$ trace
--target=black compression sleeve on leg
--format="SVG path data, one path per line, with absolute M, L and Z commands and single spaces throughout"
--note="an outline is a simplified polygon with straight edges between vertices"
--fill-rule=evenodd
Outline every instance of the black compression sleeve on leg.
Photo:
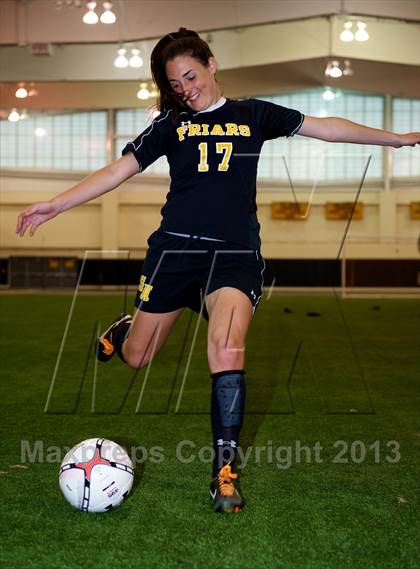
M 217 475 L 218 471 L 226 464 L 230 463 L 233 467 L 236 456 L 236 451 L 239 440 L 239 434 L 242 427 L 246 392 L 245 381 L 245 370 L 229 370 L 220 372 L 211 375 L 212 379 L 211 418 L 213 437 L 213 445 L 215 453 L 215 458 L 213 462 L 213 476 Z

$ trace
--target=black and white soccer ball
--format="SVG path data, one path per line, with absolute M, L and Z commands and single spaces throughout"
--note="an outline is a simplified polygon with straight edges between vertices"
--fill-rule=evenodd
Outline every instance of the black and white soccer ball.
M 61 464 L 59 476 L 59 482 L 61 490 L 68 502 L 77 509 L 88 512 L 106 512 L 114 509 L 126 499 L 132 487 L 134 472 L 133 465 L 126 451 L 118 444 L 110 440 L 99 438 L 92 438 L 81 442 L 72 448 L 66 455 Z

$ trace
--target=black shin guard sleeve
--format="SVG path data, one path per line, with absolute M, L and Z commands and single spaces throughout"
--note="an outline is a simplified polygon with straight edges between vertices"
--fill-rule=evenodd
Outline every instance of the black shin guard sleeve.
M 221 467 L 229 462 L 233 466 L 236 456 L 236 449 L 238 445 L 240 431 L 242 427 L 246 392 L 244 370 L 230 370 L 213 374 L 212 375 L 211 419 L 213 436 L 213 443 L 215 454 L 215 458 L 213 464 L 213 476 L 215 476 Z

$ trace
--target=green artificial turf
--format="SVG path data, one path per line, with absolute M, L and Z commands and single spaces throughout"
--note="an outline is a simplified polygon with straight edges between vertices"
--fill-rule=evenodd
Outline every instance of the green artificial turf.
M 0 296 L 1 363 L 0 378 L 0 489 L 0 566 L 10 568 L 70 569 L 76 567 L 167 568 L 238 568 L 325 569 L 346 568 L 419 569 L 420 399 L 420 304 L 418 300 L 352 299 L 338 300 L 333 296 L 290 297 L 274 296 L 262 300 L 249 333 L 247 366 L 248 411 L 242 437 L 243 450 L 248 452 L 248 462 L 242 470 L 241 483 L 248 506 L 238 515 L 216 515 L 211 511 L 208 493 L 210 464 L 198 461 L 199 450 L 210 443 L 210 431 L 208 414 L 210 386 L 205 355 L 205 322 L 201 322 L 188 373 L 184 373 L 196 321 L 186 312 L 146 376 L 144 369 L 135 376 L 117 360 L 96 368 L 89 348 L 99 320 L 102 327 L 122 308 L 123 297 L 103 294 L 80 296 L 75 306 L 46 414 L 45 406 L 72 297 L 39 295 Z M 58 486 L 59 463 L 67 448 L 84 439 L 97 436 L 111 438 L 137 454 L 135 485 L 130 497 L 118 510 L 102 515 L 77 512 L 63 499 Z M 186 441 L 182 456 L 192 462 L 177 459 L 180 441 Z M 96 395 L 92 414 L 92 390 L 95 382 Z M 140 404 L 139 393 L 147 378 Z M 185 375 L 183 395 L 178 398 Z M 34 453 L 32 462 L 25 447 Z

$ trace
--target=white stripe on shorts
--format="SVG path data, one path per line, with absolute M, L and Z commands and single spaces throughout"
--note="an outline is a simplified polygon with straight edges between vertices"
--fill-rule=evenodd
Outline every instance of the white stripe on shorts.
M 198 239 L 203 240 L 218 242 L 225 242 L 224 240 L 213 238 L 203 236 L 188 234 L 179 233 L 168 231 L 164 231 L 165 233 L 179 237 L 188 238 Z

